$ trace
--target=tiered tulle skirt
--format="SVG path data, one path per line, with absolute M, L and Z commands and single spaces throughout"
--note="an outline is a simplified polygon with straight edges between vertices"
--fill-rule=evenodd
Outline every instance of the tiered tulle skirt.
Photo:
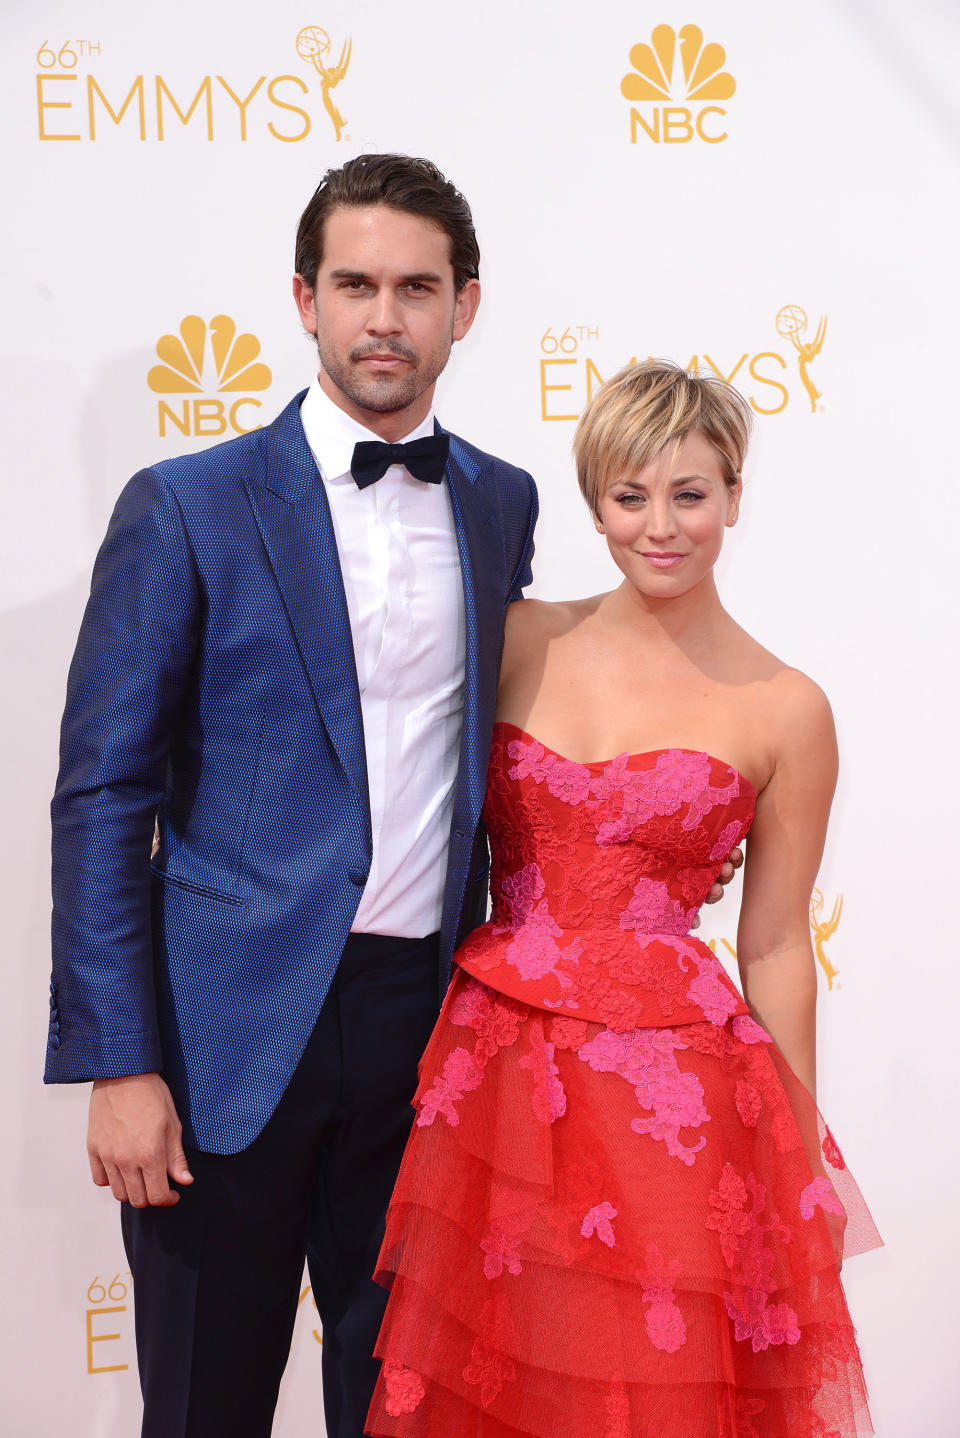
M 859 1355 L 839 1276 L 838 1259 L 880 1243 L 869 1214 L 815 1105 L 766 1036 L 750 1018 L 624 1033 L 519 1005 L 459 971 L 421 1066 L 416 1122 L 392 1202 L 377 1278 L 392 1289 L 377 1352 L 384 1363 L 365 1431 L 402 1438 L 853 1438 L 872 1433 Z

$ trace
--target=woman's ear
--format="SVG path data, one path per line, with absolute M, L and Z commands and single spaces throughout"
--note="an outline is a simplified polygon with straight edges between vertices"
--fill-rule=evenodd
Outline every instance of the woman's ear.
M 728 527 L 733 527 L 737 522 L 739 515 L 740 502 L 742 494 L 742 478 L 738 475 L 734 484 L 726 485 L 727 511 L 724 523 Z

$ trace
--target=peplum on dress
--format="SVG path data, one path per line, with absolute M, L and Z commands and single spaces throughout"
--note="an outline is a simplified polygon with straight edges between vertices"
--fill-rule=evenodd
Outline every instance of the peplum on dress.
M 728 852 L 750 830 L 756 795 L 749 781 L 720 759 L 685 749 L 661 750 L 584 765 L 567 760 L 511 724 L 496 724 L 483 817 L 491 839 L 493 916 L 463 943 L 443 1010 L 421 1064 L 415 1122 L 392 1200 L 376 1278 L 391 1291 L 377 1349 L 382 1365 L 365 1432 L 402 1438 L 847 1438 L 872 1433 L 860 1360 L 837 1261 L 881 1243 L 864 1202 L 812 1099 L 748 1009 L 711 949 L 689 929 Z

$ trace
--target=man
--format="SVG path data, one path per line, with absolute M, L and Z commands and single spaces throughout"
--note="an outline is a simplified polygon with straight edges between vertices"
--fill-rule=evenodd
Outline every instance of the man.
M 88 1144 L 93 1179 L 119 1198 L 133 1279 L 146 1438 L 258 1438 L 268 1434 L 294 1322 L 305 1254 L 323 1329 L 324 1410 L 330 1436 L 359 1438 L 377 1371 L 371 1355 L 386 1295 L 371 1281 L 382 1218 L 411 1120 L 417 1061 L 436 1015 L 457 941 L 484 917 L 486 846 L 479 828 L 505 610 L 529 580 L 537 502 L 531 477 L 444 431 L 432 417 L 433 390 L 454 342 L 469 332 L 480 297 L 477 244 L 467 202 L 427 160 L 364 155 L 327 174 L 300 220 L 293 291 L 304 328 L 316 336 L 322 371 L 267 429 L 140 472 L 121 494 L 100 555 L 69 681 L 54 818 L 54 962 L 47 1081 L 93 1080 Z M 155 817 L 160 845 L 150 862 Z

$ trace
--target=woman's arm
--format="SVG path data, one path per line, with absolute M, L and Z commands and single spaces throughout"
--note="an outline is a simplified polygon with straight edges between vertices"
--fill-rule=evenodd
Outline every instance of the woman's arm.
M 786 671 L 777 681 L 774 774 L 758 798 L 755 821 L 748 840 L 742 905 L 738 934 L 738 962 L 746 1001 L 754 1017 L 769 1033 L 800 1080 L 815 1096 L 816 1078 L 815 1039 L 816 969 L 809 929 L 809 903 L 822 855 L 837 772 L 837 745 L 832 715 L 825 695 L 813 682 L 795 671 Z
M 506 611 L 504 644 L 498 685 L 497 717 L 523 724 L 539 691 L 543 678 L 547 648 L 558 627 L 558 613 L 564 606 L 539 600 L 521 598 L 511 603 Z

